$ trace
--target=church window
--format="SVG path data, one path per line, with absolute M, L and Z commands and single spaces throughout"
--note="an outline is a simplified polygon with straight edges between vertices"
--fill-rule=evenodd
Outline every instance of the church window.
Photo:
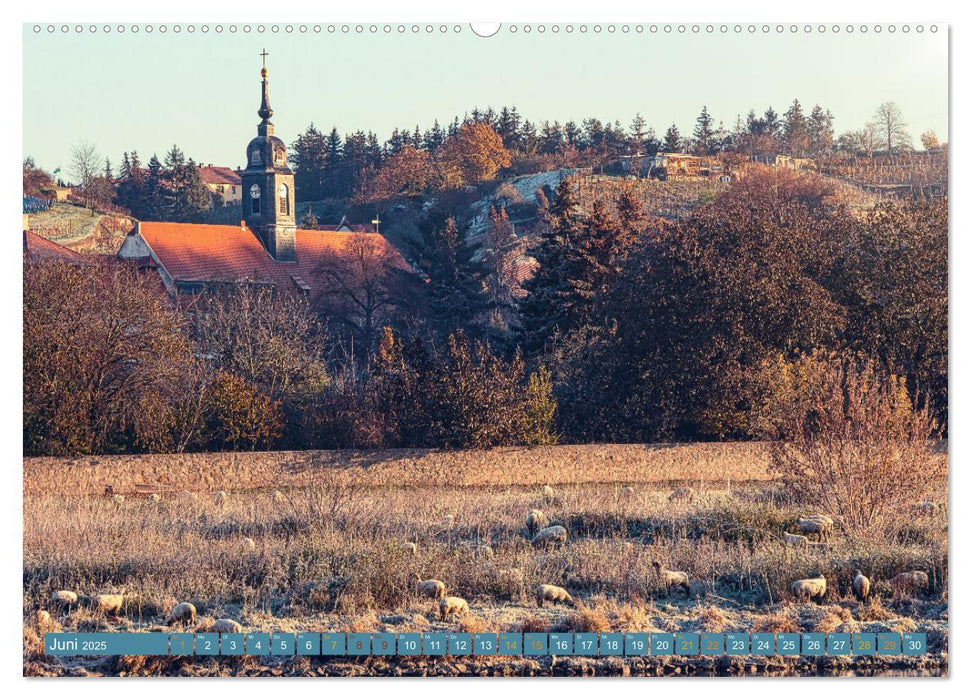
M 279 210 L 281 214 L 288 215 L 289 213 L 289 191 L 286 184 L 281 184 L 279 188 Z
M 254 148 L 251 152 L 250 161 L 252 164 L 257 165 L 262 163 L 262 157 L 259 148 Z

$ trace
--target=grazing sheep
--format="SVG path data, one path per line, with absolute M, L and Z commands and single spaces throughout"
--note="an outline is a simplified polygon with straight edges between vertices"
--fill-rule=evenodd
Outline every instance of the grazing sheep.
M 928 575 L 924 572 L 915 570 L 901 573 L 893 577 L 890 582 L 892 588 L 895 595 L 910 594 L 927 590 L 929 583 Z
M 64 609 L 70 612 L 70 608 L 78 603 L 79 597 L 77 593 L 69 590 L 60 590 L 55 592 L 52 596 L 51 602 L 53 606 L 59 609 Z
M 542 489 L 542 497 L 544 502 L 548 503 L 552 503 L 555 499 L 555 492 L 553 488 L 548 485 L 544 485 Z
M 178 622 L 185 625 L 195 624 L 196 618 L 196 607 L 191 603 L 187 602 L 183 602 L 175 605 L 171 611 L 171 615 L 167 623 L 168 625 L 172 625 Z
M 809 538 L 803 535 L 784 532 L 784 545 L 792 547 L 809 547 Z
M 225 634 L 234 633 L 241 633 L 243 630 L 242 626 L 234 620 L 227 618 L 222 618 L 214 621 L 214 622 L 210 627 L 210 632 Z
M 399 543 L 398 548 L 400 551 L 404 552 L 413 556 L 417 555 L 417 544 L 413 542 L 408 541 L 406 542 Z
M 124 495 L 120 494 L 114 494 L 112 497 L 112 501 L 115 506 L 119 507 L 123 505 L 125 501 Z
M 283 493 L 278 490 L 274 490 L 273 497 L 274 501 L 280 503 L 285 501 L 286 499 Z
M 658 561 L 653 561 L 652 564 L 665 587 L 667 596 L 671 595 L 672 588 L 678 587 L 684 590 L 686 596 L 690 596 L 690 584 L 688 575 L 684 572 L 667 570 Z
M 525 522 L 527 530 L 531 536 L 544 528 L 548 526 L 548 519 L 542 511 L 537 509 L 531 509 L 528 514 Z
M 819 541 L 827 540 L 832 531 L 835 522 L 826 515 L 815 515 L 807 516 L 799 515 L 796 522 L 799 532 L 805 536 L 815 535 Z
M 803 600 L 808 599 L 821 604 L 826 592 L 826 580 L 824 576 L 819 575 L 813 578 L 797 580 L 792 583 L 791 590 L 793 597 L 799 600 Z
M 416 572 L 415 576 L 416 580 L 416 591 L 418 595 L 431 598 L 444 598 L 446 593 L 446 587 L 443 581 L 435 579 L 422 580 Z
M 216 493 L 214 497 L 214 501 L 216 505 L 220 506 L 227 505 L 229 497 L 226 491 L 221 490 Z
M 628 485 L 624 485 L 621 490 L 621 495 L 626 498 L 630 498 L 634 496 L 634 491 L 632 487 Z
M 240 540 L 240 547 L 243 553 L 251 552 L 255 552 L 257 547 L 255 541 L 251 538 L 245 537 Z
M 856 598 L 860 601 L 865 600 L 870 591 L 870 580 L 862 574 L 861 570 L 856 570 L 852 585 L 852 589 Z
M 669 495 L 668 500 L 671 503 L 693 503 L 696 493 L 694 489 L 690 487 L 681 487 L 676 489 Z
M 124 606 L 124 594 L 99 594 L 92 597 L 90 600 L 91 607 L 96 611 L 107 615 L 116 616 L 120 615 Z
M 159 504 L 161 500 L 160 494 L 155 493 L 149 494 L 148 501 L 151 504 Z
M 440 618 L 443 623 L 449 616 L 453 615 L 469 614 L 469 607 L 467 601 L 460 597 L 448 597 L 440 599 L 439 604 Z
M 454 514 L 445 514 L 443 521 L 444 529 L 449 530 L 453 528 L 455 523 L 455 519 L 456 519 Z
M 534 548 L 549 547 L 557 543 L 564 545 L 567 541 L 567 531 L 565 527 L 557 525 L 542 528 L 531 540 L 531 544 Z
M 574 600 L 564 588 L 558 586 L 546 584 L 541 584 L 535 588 L 535 595 L 537 607 L 543 607 L 543 602 L 560 603 L 575 605 Z

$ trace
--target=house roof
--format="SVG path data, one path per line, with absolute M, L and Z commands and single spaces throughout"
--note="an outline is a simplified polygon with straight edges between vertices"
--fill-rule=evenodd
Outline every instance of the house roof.
M 82 254 L 64 247 L 30 231 L 23 230 L 23 251 L 24 255 L 34 260 L 60 260 L 78 263 L 86 262 L 87 258 Z
M 278 262 L 271 257 L 256 234 L 245 225 L 235 226 L 190 224 L 163 222 L 140 222 L 137 231 L 168 274 L 175 282 L 236 282 L 247 281 L 277 285 L 281 288 L 315 289 L 320 287 L 321 264 L 348 252 L 351 241 L 362 240 L 371 243 L 397 267 L 407 268 L 407 264 L 394 247 L 381 234 L 296 229 L 297 262 Z
M 241 177 L 233 169 L 226 167 L 209 165 L 199 167 L 199 171 L 203 181 L 207 184 L 224 184 L 237 185 L 241 184 Z

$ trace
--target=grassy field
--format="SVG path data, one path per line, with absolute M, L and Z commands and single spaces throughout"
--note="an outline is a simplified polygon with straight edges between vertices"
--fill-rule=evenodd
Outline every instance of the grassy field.
M 75 493 L 45 493 L 42 483 L 24 491 L 24 672 L 28 675 L 180 674 L 185 675 L 556 675 L 781 674 L 945 674 L 947 654 L 947 508 L 926 515 L 907 514 L 908 526 L 887 542 L 857 541 L 845 532 L 807 549 L 786 548 L 781 537 L 811 505 L 791 501 L 766 475 L 758 445 L 752 445 L 752 480 L 725 479 L 739 472 L 740 450 L 681 465 L 674 482 L 695 487 L 694 503 L 670 504 L 673 483 L 660 470 L 640 469 L 640 477 L 606 482 L 596 460 L 575 469 L 573 481 L 554 480 L 554 497 L 544 497 L 539 484 L 467 485 L 459 475 L 454 486 L 443 479 L 430 485 L 359 478 L 363 466 L 339 468 L 341 453 L 329 453 L 330 467 L 311 469 L 299 480 L 229 491 L 228 500 L 218 504 L 213 490 L 186 488 L 165 493 L 158 504 L 131 491 L 120 505 L 79 485 Z M 42 633 L 57 630 L 162 630 L 173 603 L 191 600 L 200 613 L 195 629 L 203 631 L 218 617 L 232 617 L 247 630 L 393 632 L 444 630 L 481 631 L 927 631 L 931 655 L 892 664 L 878 660 L 666 660 L 580 659 L 497 661 L 449 659 L 406 662 L 294 660 L 258 664 L 248 661 L 165 659 L 49 659 L 42 655 Z M 65 613 L 50 608 L 51 593 L 61 588 L 86 594 L 125 592 L 124 614 L 110 617 L 82 606 Z M 438 620 L 436 601 L 417 596 L 414 575 L 444 580 L 450 594 L 467 599 L 471 613 L 445 623 Z M 544 551 L 530 546 L 524 517 L 534 507 L 570 532 L 567 545 Z M 790 583 L 815 571 L 825 574 L 830 587 L 822 604 L 790 600 Z M 914 595 L 894 595 L 887 581 L 897 573 L 915 568 L 929 573 L 930 590 Z M 653 560 L 690 575 L 690 594 L 665 591 L 651 565 Z M 577 604 L 537 606 L 531 591 L 543 582 L 566 587 Z M 471 473 L 496 469 L 489 452 L 444 453 Z M 849 582 L 858 567 L 874 581 L 874 593 L 865 604 L 853 599 Z M 52 462 L 25 463 L 25 480 L 43 477 Z M 37 609 L 52 610 L 52 621 L 38 623 Z M 587 446 L 608 462 L 609 447 Z M 64 468 L 61 481 L 72 482 L 72 469 Z M 418 545 L 415 554 L 400 546 L 407 541 Z M 550 451 L 536 450 L 537 460 L 549 459 Z
M 99 214 L 87 208 L 65 203 L 56 203 L 51 209 L 29 215 L 30 227 L 32 232 L 78 252 L 108 255 L 116 255 L 127 233 L 134 225 L 131 219 L 121 216 Z

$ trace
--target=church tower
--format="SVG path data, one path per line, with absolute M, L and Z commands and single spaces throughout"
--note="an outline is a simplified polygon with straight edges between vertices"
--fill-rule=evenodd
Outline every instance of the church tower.
M 243 191 L 242 207 L 246 225 L 257 234 L 268 253 L 278 262 L 296 262 L 295 192 L 293 171 L 287 166 L 286 147 L 283 141 L 274 135 L 274 126 L 269 120 L 273 113 L 269 103 L 266 61 L 267 53 L 263 50 L 262 99 L 258 114 L 262 120 L 258 127 L 258 135 L 248 143 L 246 154 L 246 167 L 241 176 Z

